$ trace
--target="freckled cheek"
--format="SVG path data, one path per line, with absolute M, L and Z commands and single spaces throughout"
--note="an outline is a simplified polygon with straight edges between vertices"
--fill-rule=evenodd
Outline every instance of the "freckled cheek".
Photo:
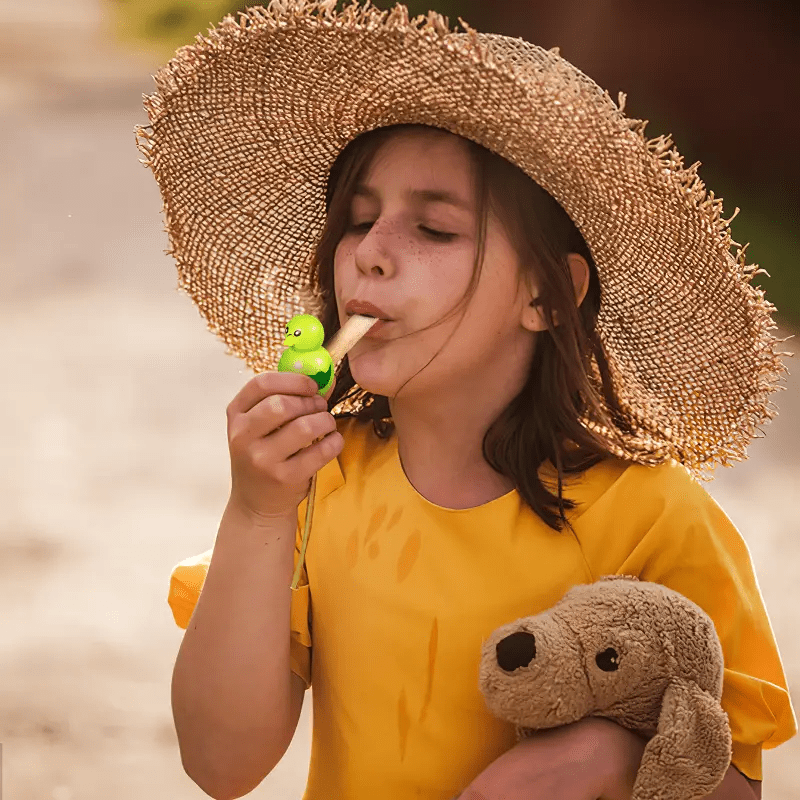
M 468 289 L 471 281 L 474 262 L 474 251 L 470 248 L 465 248 L 460 252 L 454 250 L 440 254 L 432 254 L 427 257 L 425 273 L 432 291 L 436 296 L 436 302 L 448 310 L 461 301 Z
M 341 241 L 334 251 L 334 273 L 338 272 L 345 264 L 353 260 L 353 247 Z
M 336 295 L 340 296 L 347 285 L 348 264 L 352 264 L 352 248 L 345 245 L 341 245 L 334 251 L 333 266 L 333 288 Z

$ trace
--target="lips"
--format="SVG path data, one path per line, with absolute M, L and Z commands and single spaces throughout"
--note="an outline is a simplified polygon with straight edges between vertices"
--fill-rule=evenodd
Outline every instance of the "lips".
M 388 338 L 382 333 L 388 325 L 394 324 L 393 321 L 381 320 L 374 324 L 364 336 L 365 339 L 381 339 Z
M 392 319 L 389 313 L 369 302 L 356 300 L 349 300 L 345 307 L 345 311 L 348 316 L 356 314 L 375 317 L 379 319 L 389 321 Z

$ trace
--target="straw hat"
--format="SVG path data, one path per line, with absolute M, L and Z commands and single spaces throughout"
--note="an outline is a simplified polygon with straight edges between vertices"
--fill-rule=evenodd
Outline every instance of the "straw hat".
M 354 2 L 337 13 L 335 1 L 273 0 L 267 8 L 251 8 L 183 48 L 155 77 L 157 91 L 144 99 L 151 125 L 137 128 L 137 144 L 160 185 L 172 254 L 177 262 L 180 288 L 189 294 L 213 331 L 256 372 L 276 369 L 288 320 L 306 312 L 321 317 L 321 297 L 310 277 L 311 257 L 324 224 L 326 181 L 335 157 L 359 134 L 383 126 L 412 123 L 438 127 L 475 141 L 518 166 L 561 204 L 585 238 L 596 264 L 603 296 L 597 325 L 620 402 L 636 424 L 635 436 L 618 432 L 609 447 L 617 456 L 652 465 L 674 457 L 703 481 L 702 470 L 741 459 L 759 424 L 778 413 L 768 399 L 786 368 L 773 348 L 780 340 L 770 335 L 774 307 L 750 281 L 761 270 L 745 265 L 745 249 L 733 242 L 718 199 L 706 191 L 693 165 L 687 169 L 668 137 L 645 140 L 645 122 L 625 117 L 623 93 L 616 104 L 595 83 L 558 54 L 518 39 L 478 33 L 461 20 L 463 32 L 451 31 L 447 20 L 434 12 L 411 20 L 402 4 L 386 12 Z M 609 421 L 586 418 L 582 424 L 606 436 Z M 364 392 L 340 406 L 350 412 L 363 406 Z M 599 387 L 599 371 L 593 361 L 593 379 Z

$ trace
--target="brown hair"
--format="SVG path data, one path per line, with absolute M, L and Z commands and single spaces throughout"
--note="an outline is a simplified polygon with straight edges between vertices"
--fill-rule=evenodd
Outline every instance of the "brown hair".
M 592 256 L 578 229 L 555 199 L 516 166 L 474 142 L 466 140 L 475 166 L 478 219 L 476 259 L 470 284 L 460 303 L 447 318 L 466 305 L 477 287 L 485 250 L 485 232 L 489 203 L 504 225 L 524 269 L 532 274 L 539 289 L 538 301 L 548 329 L 539 333 L 525 386 L 486 431 L 481 451 L 492 469 L 512 479 L 522 499 L 548 526 L 560 532 L 568 523 L 563 510 L 575 508 L 575 502 L 562 497 L 562 475 L 580 473 L 611 455 L 605 441 L 578 421 L 587 404 L 594 409 L 593 419 L 610 421 L 602 407 L 588 370 L 592 355 L 596 358 L 602 380 L 602 392 L 615 423 L 625 430 L 630 430 L 612 387 L 607 362 L 595 327 L 600 304 L 600 284 Z M 348 225 L 353 192 L 381 145 L 398 130 L 417 129 L 439 130 L 416 125 L 397 125 L 370 131 L 356 138 L 342 151 L 331 169 L 326 195 L 327 220 L 317 246 L 310 276 L 323 300 L 322 322 L 328 342 L 340 327 L 333 284 L 335 250 Z M 394 429 L 387 397 L 366 392 L 354 383 L 346 356 L 342 361 L 329 408 L 352 396 L 362 395 L 364 407 L 356 413 L 340 412 L 333 416 L 371 420 L 377 437 L 388 438 Z M 590 272 L 589 290 L 579 308 L 575 301 L 575 291 L 566 256 L 576 252 L 586 259 Z M 556 467 L 558 475 L 558 496 L 551 494 L 541 481 L 537 470 L 546 459 Z M 558 325 L 554 324 L 553 313 L 557 313 Z

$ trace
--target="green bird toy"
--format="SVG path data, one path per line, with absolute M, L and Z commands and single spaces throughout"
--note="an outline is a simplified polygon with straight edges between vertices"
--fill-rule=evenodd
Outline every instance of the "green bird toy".
M 287 336 L 283 343 L 289 346 L 281 356 L 278 366 L 278 371 L 293 372 L 308 375 L 319 385 L 319 395 L 324 396 L 334 382 L 334 365 L 330 354 L 322 345 L 324 338 L 324 329 L 319 320 L 312 315 L 304 314 L 293 317 L 286 329 Z
M 354 313 L 329 343 L 329 350 L 323 349 L 324 331 L 321 322 L 312 315 L 304 314 L 292 318 L 286 329 L 287 336 L 283 344 L 289 346 L 281 356 L 278 366 L 279 371 L 302 373 L 311 377 L 319 387 L 319 395 L 324 397 L 334 383 L 334 365 L 378 322 L 376 318 Z M 292 591 L 297 588 L 304 562 L 316 495 L 317 472 L 312 477 L 306 509 L 305 522 L 300 553 L 291 584 Z

